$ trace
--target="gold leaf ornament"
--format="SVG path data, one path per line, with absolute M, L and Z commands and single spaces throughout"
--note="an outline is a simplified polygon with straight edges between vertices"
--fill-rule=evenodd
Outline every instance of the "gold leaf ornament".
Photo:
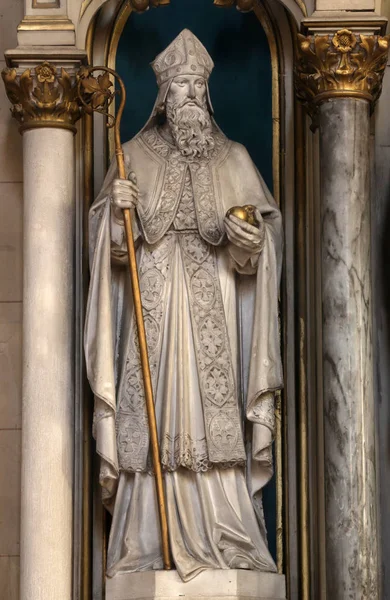
M 214 4 L 217 6 L 229 8 L 235 5 L 237 9 L 242 12 L 248 12 L 252 11 L 255 5 L 256 0 L 214 0 Z
M 21 91 L 19 83 L 17 80 L 17 73 L 15 69 L 4 69 L 2 72 L 2 77 L 6 90 L 7 95 L 12 105 L 17 105 L 21 103 Z
M 143 12 L 149 9 L 151 7 L 149 6 L 156 7 L 170 4 L 170 0 L 129 0 L 129 2 L 135 12 Z
M 107 117 L 106 127 L 114 127 L 116 119 L 114 115 L 109 112 L 109 107 L 117 95 L 125 97 L 125 91 L 122 80 L 116 72 L 106 67 L 100 66 L 91 66 L 87 67 L 83 67 L 78 71 L 77 78 L 77 101 L 82 108 L 87 114 L 91 114 L 95 111 Z M 112 82 L 112 79 L 118 80 L 119 88 L 116 90 Z M 101 73 L 96 76 L 95 73 Z
M 56 76 L 56 70 L 54 66 L 47 62 L 45 62 L 35 68 L 35 72 L 39 83 L 54 83 Z
M 79 19 L 81 19 L 86 11 L 88 7 L 92 2 L 92 0 L 83 0 L 83 1 L 80 8 L 80 12 Z
M 107 101 L 110 100 L 113 94 L 109 89 L 113 86 L 108 73 L 103 73 L 96 78 L 92 76 L 81 78 L 81 83 L 86 94 L 89 95 L 89 102 L 93 110 L 104 106 Z
M 351 52 L 354 47 L 356 46 L 357 40 L 356 36 L 350 31 L 346 29 L 344 29 L 337 32 L 333 37 L 332 42 L 336 49 L 342 53 L 346 53 Z
M 294 68 L 294 82 L 297 96 L 303 103 L 313 122 L 312 129 L 317 127 L 318 106 L 323 102 L 332 97 L 348 97 L 361 98 L 370 102 L 372 110 L 380 94 L 381 90 L 384 71 L 386 67 L 390 35 L 383 37 L 375 35 L 368 36 L 355 34 L 347 29 L 341 29 L 334 34 L 307 36 L 298 33 L 296 57 Z
M 7 95 L 12 104 L 11 113 L 19 122 L 21 131 L 37 127 L 50 127 L 67 128 L 74 132 L 76 131 L 74 124 L 82 116 L 82 111 L 76 99 L 75 93 L 76 87 L 76 81 L 62 68 L 59 73 L 54 65 L 46 61 L 32 69 L 27 69 L 20 75 L 13 69 L 6 68 L 2 72 L 2 76 L 5 86 Z
M 80 69 L 77 77 L 78 81 L 78 100 L 87 114 L 91 114 L 96 111 L 108 117 L 108 121 L 107 126 L 110 127 L 114 124 L 113 115 L 109 114 L 108 109 L 114 98 L 117 93 L 114 88 L 111 80 L 109 71 L 102 67 L 89 67 Z M 97 71 L 104 71 L 96 77 L 93 73 Z

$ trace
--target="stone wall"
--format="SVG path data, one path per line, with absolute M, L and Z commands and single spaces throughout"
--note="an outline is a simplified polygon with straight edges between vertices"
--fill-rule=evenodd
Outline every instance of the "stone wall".
M 6 97 L 4 87 L 0 84 L 0 284 L 0 539 L 0 598 L 10 600 L 18 600 L 19 596 L 20 479 L 21 415 L 21 369 L 22 263 L 22 140 L 17 130 L 17 123 L 11 118 L 9 101 Z M 16 47 L 16 28 L 23 16 L 23 0 L 0 0 L 0 58 L 3 58 L 5 49 Z M 6 64 L 0 60 L 0 71 Z

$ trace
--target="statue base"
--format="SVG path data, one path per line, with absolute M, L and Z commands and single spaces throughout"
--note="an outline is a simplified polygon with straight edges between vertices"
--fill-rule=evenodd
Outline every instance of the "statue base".
M 170 571 L 151 571 L 119 574 L 112 578 L 106 578 L 106 600 L 177 600 L 195 600 L 211 598 L 215 600 L 286 600 L 285 575 L 255 571 L 241 570 L 208 570 L 204 571 L 188 582 L 184 583 L 175 570 Z

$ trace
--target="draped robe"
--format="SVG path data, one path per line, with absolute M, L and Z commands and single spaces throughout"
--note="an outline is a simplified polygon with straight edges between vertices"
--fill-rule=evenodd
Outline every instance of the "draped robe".
M 176 568 L 184 581 L 206 568 L 246 568 L 272 571 L 276 568 L 267 547 L 260 492 L 272 473 L 273 400 L 282 383 L 278 327 L 278 288 L 280 275 L 282 238 L 280 212 L 244 147 L 227 139 L 218 129 L 214 131 L 215 147 L 209 159 L 187 160 L 152 126 L 123 146 L 127 163 L 136 174 L 140 193 L 134 225 L 142 300 L 168 509 L 171 547 Z M 85 346 L 88 377 L 95 396 L 94 433 L 101 462 L 100 478 L 104 502 L 113 515 L 108 554 L 108 576 L 114 576 L 117 572 L 162 568 L 156 501 L 149 452 L 149 437 L 130 284 L 124 264 L 127 259 L 123 225 L 111 211 L 110 190 L 116 167 L 112 165 L 90 215 L 91 281 L 86 319 Z M 247 253 L 227 242 L 223 224 L 225 213 L 232 205 L 252 204 L 259 208 L 264 222 L 264 244 L 260 253 Z M 251 324 L 240 328 L 240 314 L 246 310 L 251 316 Z

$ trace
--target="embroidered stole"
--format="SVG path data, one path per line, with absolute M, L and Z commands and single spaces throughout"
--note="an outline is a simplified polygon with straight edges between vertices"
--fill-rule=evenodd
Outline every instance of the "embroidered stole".
M 167 175 L 159 211 L 147 225 L 152 237 L 173 224 L 173 229 L 168 231 L 154 244 L 144 242 L 141 249 L 139 269 L 141 293 L 153 388 L 156 392 L 165 317 L 167 309 L 167 291 L 171 283 L 171 264 L 175 244 L 179 244 L 188 296 L 203 411 L 206 440 L 200 458 L 194 445 L 189 444 L 185 454 L 178 452 L 173 456 L 164 450 L 164 434 L 172 441 L 168 432 L 162 432 L 161 451 L 163 467 L 170 470 L 183 466 L 196 470 L 207 470 L 215 464 L 225 467 L 244 463 L 246 459 L 241 427 L 241 416 L 218 271 L 217 256 L 218 249 L 209 242 L 220 240 L 221 233 L 215 212 L 208 207 L 206 219 L 207 191 L 212 183 L 208 166 L 179 161 L 170 157 L 171 176 Z M 133 317 L 123 373 L 119 389 L 119 405 L 117 415 L 117 440 L 120 468 L 130 472 L 152 470 L 148 460 L 149 438 L 141 368 L 135 322 Z M 144 134 L 150 143 L 160 144 L 165 153 L 166 145 L 153 130 Z M 201 233 L 200 220 L 203 224 Z

